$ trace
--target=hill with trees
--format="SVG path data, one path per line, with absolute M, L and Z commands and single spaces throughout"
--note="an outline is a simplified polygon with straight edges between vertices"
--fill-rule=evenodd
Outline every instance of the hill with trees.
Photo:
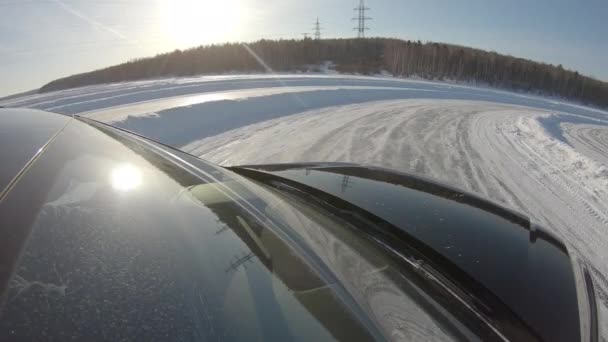
M 251 73 L 255 72 L 309 70 L 311 65 L 319 65 L 325 61 L 333 61 L 338 72 L 368 74 L 386 71 L 398 77 L 415 76 L 430 79 L 480 83 L 500 88 L 525 91 L 579 101 L 585 104 L 608 108 L 608 83 L 584 76 L 575 71 L 567 70 L 563 67 L 466 47 L 447 44 L 382 38 L 363 39 L 285 40 L 262 40 L 252 43 L 230 43 L 195 47 L 187 50 L 179 50 L 133 61 L 102 69 L 54 80 L 40 88 L 40 93 L 89 85 L 174 76 L 188 76 L 202 74 L 217 74 L 229 72 Z

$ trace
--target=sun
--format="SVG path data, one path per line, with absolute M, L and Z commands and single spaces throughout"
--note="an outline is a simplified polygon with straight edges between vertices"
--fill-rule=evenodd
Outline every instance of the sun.
M 244 12 L 239 0 L 161 0 L 158 2 L 159 14 L 162 19 L 163 30 L 172 43 L 181 48 L 197 46 L 203 44 L 214 43 L 237 39 L 241 26 Z

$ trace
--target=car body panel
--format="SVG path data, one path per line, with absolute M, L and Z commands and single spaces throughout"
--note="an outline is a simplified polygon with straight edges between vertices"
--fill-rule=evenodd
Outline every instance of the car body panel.
M 0 232 L 2 244 L 0 271 L 5 296 L 0 331 L 0 340 L 76 339 L 92 340 L 102 336 L 108 340 L 136 339 L 141 340 L 191 339 L 260 340 L 290 340 L 294 331 L 286 328 L 297 321 L 297 336 L 315 340 L 358 338 L 365 340 L 373 339 L 373 325 L 366 326 L 333 291 L 326 289 L 327 283 L 299 255 L 284 252 L 289 249 L 285 242 L 254 215 L 251 209 L 239 204 L 227 188 L 204 174 L 195 175 L 146 148 L 107 129 L 96 128 L 74 120 L 59 135 L 0 203 Z M 190 188 L 203 186 L 209 189 L 198 191 L 223 195 L 207 202 L 196 199 Z M 325 327 L 314 315 L 329 312 L 340 319 Z M 265 260 L 256 256 L 262 253 L 255 241 L 265 240 Z M 290 272 L 274 272 L 278 264 Z

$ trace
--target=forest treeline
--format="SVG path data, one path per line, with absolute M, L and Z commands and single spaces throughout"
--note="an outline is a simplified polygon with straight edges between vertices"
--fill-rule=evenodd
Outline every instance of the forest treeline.
M 54 80 L 40 88 L 40 92 L 45 92 L 89 85 L 172 76 L 184 76 L 233 72 L 250 73 L 254 72 L 308 70 L 326 61 L 333 61 L 338 72 L 372 74 L 385 71 L 399 77 L 417 76 L 428 79 L 447 80 L 481 83 L 496 87 L 537 93 L 570 99 L 601 107 L 608 107 L 608 83 L 597 80 L 558 66 L 471 48 L 448 44 L 380 38 L 363 39 L 287 40 L 262 40 L 252 43 L 231 43 L 204 46 L 160 54 L 153 57 L 139 59 L 107 68 Z

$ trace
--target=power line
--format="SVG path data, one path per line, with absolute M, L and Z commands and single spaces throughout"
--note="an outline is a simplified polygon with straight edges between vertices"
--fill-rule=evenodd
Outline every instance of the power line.
M 310 33 L 306 32 L 305 33 L 301 33 L 303 37 L 304 40 L 309 39 Z
M 371 9 L 367 7 L 365 7 L 364 0 L 360 0 L 359 6 L 353 9 L 357 12 L 357 17 L 356 17 L 351 20 L 357 20 L 358 22 L 358 26 L 353 30 L 357 30 L 358 34 L 357 35 L 358 38 L 365 38 L 365 31 L 370 29 L 366 25 L 366 21 L 372 19 L 371 17 L 367 17 L 365 13 L 367 11 Z
M 315 23 L 313 28 L 314 32 L 314 37 L 316 40 L 320 40 L 321 38 L 321 28 L 318 16 Z

